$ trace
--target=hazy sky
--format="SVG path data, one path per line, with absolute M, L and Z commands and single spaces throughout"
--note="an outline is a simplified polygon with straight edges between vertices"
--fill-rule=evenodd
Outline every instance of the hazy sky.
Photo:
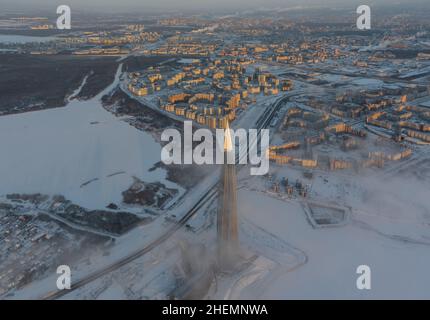
M 152 10 L 168 10 L 166 11 L 176 10 L 185 11 L 189 9 L 207 9 L 211 10 L 215 9 L 226 10 L 243 10 L 255 8 L 282 7 L 290 7 L 299 6 L 303 7 L 312 6 L 334 6 L 339 5 L 343 7 L 364 4 L 370 5 L 387 3 L 396 4 L 400 3 L 405 4 L 412 2 L 420 2 L 424 3 L 429 0 L 331 0 L 0 0 L 0 11 L 22 7 L 45 9 L 51 7 L 55 7 L 62 4 L 66 4 L 77 10 L 88 8 L 93 8 L 99 10 L 117 10 L 126 11 L 133 8 Z

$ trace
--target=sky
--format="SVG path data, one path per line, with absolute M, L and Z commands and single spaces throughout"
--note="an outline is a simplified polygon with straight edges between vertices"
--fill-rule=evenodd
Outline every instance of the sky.
M 178 10 L 185 11 L 188 9 L 220 9 L 225 10 L 230 9 L 235 10 L 242 9 L 244 10 L 256 8 L 285 7 L 332 6 L 340 5 L 344 7 L 349 5 L 353 5 L 357 6 L 361 4 L 396 4 L 400 3 L 404 4 L 412 2 L 419 2 L 423 3 L 430 0 L 333 0 L 119 0 L 35 0 L 0 0 L 0 9 L 13 9 L 21 7 L 45 9 L 51 7 L 55 7 L 62 4 L 66 4 L 77 9 L 89 9 L 93 8 L 107 11 L 115 9 L 125 10 L 135 8 L 151 10 L 167 10 L 165 11 Z
M 10 13 L 17 14 L 40 15 L 47 16 L 56 14 L 56 8 L 60 5 L 69 5 L 74 13 L 128 14 L 130 13 L 142 15 L 149 14 L 186 14 L 220 14 L 225 15 L 257 9 L 297 9 L 318 8 L 345 9 L 353 11 L 360 5 L 366 4 L 372 7 L 389 4 L 395 6 L 402 5 L 398 9 L 403 10 L 405 5 L 410 5 L 417 3 L 424 5 L 424 8 L 428 8 L 428 4 L 430 0 L 0 0 L 0 15 Z

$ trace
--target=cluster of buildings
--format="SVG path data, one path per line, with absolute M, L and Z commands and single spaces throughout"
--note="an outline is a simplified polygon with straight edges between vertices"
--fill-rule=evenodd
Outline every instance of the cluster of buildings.
M 145 54 L 154 56 L 158 55 L 177 56 L 205 57 L 209 56 L 209 54 L 215 50 L 214 44 L 209 44 L 205 45 L 198 43 L 194 43 L 192 44 L 174 44 L 176 45 L 165 44 L 155 49 L 149 50 L 151 49 L 146 49 L 142 52 Z
M 388 110 L 401 104 L 405 104 L 407 101 L 416 99 L 424 96 L 428 94 L 428 88 L 424 86 L 414 85 L 407 86 L 391 85 L 387 85 L 377 89 L 370 89 L 363 91 L 353 92 L 348 90 L 342 94 L 336 97 L 336 102 L 330 107 L 330 112 L 335 115 L 344 118 L 358 118 L 388 109 Z M 400 113 L 399 116 L 404 117 Z
M 122 55 L 129 54 L 130 50 L 119 47 L 107 47 L 103 48 L 94 48 L 90 49 L 78 50 L 73 52 L 74 55 Z
M 128 90 L 136 96 L 145 96 L 150 95 L 157 98 L 157 104 L 160 109 L 180 117 L 191 120 L 211 128 L 224 128 L 227 122 L 233 121 L 239 112 L 247 107 L 257 95 L 276 95 L 283 91 L 292 90 L 293 82 L 279 79 L 276 75 L 258 68 L 247 70 L 253 61 L 242 59 L 218 58 L 220 59 L 191 59 L 178 68 L 149 68 L 142 73 L 136 72 L 129 74 Z
M 132 50 L 140 47 L 142 43 L 152 43 L 158 41 L 160 37 L 160 34 L 156 32 L 146 32 L 144 25 L 138 24 L 130 24 L 121 29 L 113 31 L 93 32 L 84 32 L 80 34 L 66 37 L 62 39 L 66 45 L 70 45 L 72 47 L 78 47 L 72 50 L 72 54 L 79 55 L 124 55 L 130 53 Z
M 280 179 L 273 177 L 269 177 L 270 190 L 273 192 L 279 194 L 286 194 L 290 198 L 291 198 L 297 195 L 306 198 L 309 193 L 309 186 L 297 178 L 295 181 L 290 181 L 287 177 L 283 177 Z
M 297 42 L 287 41 L 279 43 L 262 44 L 248 43 L 237 44 L 231 43 L 224 43 L 215 39 L 203 38 L 200 36 L 173 36 L 165 43 L 157 48 L 144 50 L 143 54 L 152 55 L 179 55 L 184 56 L 207 57 L 215 53 L 219 57 L 225 57 L 248 58 L 263 62 L 271 62 L 295 65 L 320 63 L 330 59 L 337 59 L 345 54 L 338 48 L 331 49 L 325 46 L 323 42 Z
M 87 232 L 80 228 L 76 229 L 67 223 L 68 216 L 59 217 L 66 211 L 71 214 L 69 209 L 78 208 L 62 196 L 49 196 L 38 194 L 9 194 L 0 198 L 0 258 L 0 295 L 6 294 L 11 290 L 22 287 L 29 283 L 46 275 L 46 272 L 54 272 L 57 266 L 74 262 L 74 258 L 83 259 L 89 257 L 85 252 L 91 244 L 92 249 L 103 248 L 110 244 L 109 237 Z M 89 216 L 90 212 L 77 212 L 83 217 Z M 101 219 L 100 224 L 106 223 L 106 219 Z M 93 215 L 90 220 L 98 220 Z
M 61 255 L 67 248 L 58 244 L 63 240 L 58 237 L 58 225 L 52 221 L 45 221 L 32 215 L 20 214 L 18 209 L 8 204 L 0 203 L 0 211 L 4 211 L 8 214 L 0 214 L 0 241 L 2 245 L 0 249 L 0 260 L 6 263 L 0 264 L 0 295 L 14 288 L 22 286 L 31 281 L 36 277 L 52 267 L 49 260 L 45 257 L 53 257 Z
M 407 141 L 420 144 L 426 144 L 430 142 L 430 124 L 428 115 L 430 110 L 427 104 L 412 103 L 409 101 L 426 99 L 430 92 L 428 86 L 415 84 L 398 84 L 382 85 L 379 89 L 357 90 L 346 90 L 333 101 L 327 98 L 319 100 L 310 98 L 302 102 L 309 106 L 308 111 L 291 108 L 285 120 L 291 126 L 302 128 L 309 128 L 315 131 L 328 125 L 330 117 L 348 121 L 352 121 L 382 136 L 393 138 L 396 142 Z M 311 110 L 317 110 L 321 112 L 320 118 L 310 122 L 316 113 Z M 315 142 L 321 139 L 315 138 Z
M 386 162 L 393 161 L 398 161 L 412 156 L 412 149 L 405 147 L 397 148 L 397 151 L 389 151 L 382 146 L 378 150 L 378 146 L 376 143 L 376 149 L 368 149 L 367 156 L 363 157 L 363 152 L 353 153 L 356 150 L 362 150 L 366 139 L 368 135 L 366 131 L 358 127 L 354 127 L 343 121 L 334 120 L 326 113 L 320 113 L 307 111 L 297 107 L 292 107 L 286 113 L 283 125 L 280 129 L 289 140 L 283 144 L 269 147 L 269 156 L 270 160 L 280 165 L 290 164 L 307 168 L 316 168 L 333 170 L 348 169 L 356 169 L 374 167 L 383 168 Z M 327 154 L 327 146 L 338 146 L 342 152 L 333 150 Z M 315 156 L 314 147 L 321 146 L 323 147 Z M 299 140 L 292 140 L 295 136 Z M 350 157 L 344 157 L 350 153 Z
M 288 42 L 276 43 L 266 45 L 262 45 L 254 47 L 251 47 L 247 50 L 250 51 L 255 59 L 270 62 L 277 62 L 277 63 L 294 65 L 322 63 L 328 59 L 336 59 L 342 55 L 342 53 L 338 48 L 332 49 L 327 47 L 323 42 L 315 41 L 317 42 L 305 41 L 301 42 L 293 41 Z
M 385 129 L 389 132 L 396 141 L 402 141 L 407 137 L 411 138 L 420 142 L 430 143 L 430 127 L 428 114 L 430 109 L 417 106 L 412 106 L 405 104 L 400 105 L 386 110 L 377 111 L 366 117 L 366 124 Z
M 396 153 L 390 154 L 380 151 L 373 152 L 369 152 L 367 159 L 356 159 L 352 160 L 338 159 L 334 158 L 329 160 L 329 169 L 333 171 L 334 170 L 351 169 L 368 168 L 372 167 L 383 168 L 386 162 L 391 161 L 399 161 L 407 158 L 412 155 L 412 149 L 407 148 L 403 150 Z
M 290 142 L 280 146 L 274 146 L 270 148 L 269 155 L 270 160 L 279 165 L 290 164 L 300 166 L 304 168 L 318 168 L 323 169 L 327 168 L 332 171 L 346 169 L 354 169 L 376 167 L 380 168 L 384 167 L 385 163 L 389 161 L 398 161 L 410 157 L 412 154 L 412 149 L 407 148 L 396 153 L 388 154 L 382 151 L 377 151 L 369 152 L 367 159 L 361 159 L 347 160 L 340 158 L 336 158 L 336 155 L 326 158 L 321 156 L 321 160 L 313 159 L 305 159 L 295 156 L 284 154 L 286 150 L 292 149 L 300 147 L 300 143 L 296 141 Z
M 154 43 L 160 40 L 161 34 L 155 31 L 146 31 L 144 25 L 140 24 L 125 24 L 116 29 L 107 31 L 74 31 L 66 34 L 51 38 L 47 37 L 46 41 L 40 41 L 21 43 L 0 43 L 0 49 L 13 49 L 16 53 L 23 54 L 47 55 L 60 54 L 87 55 L 95 56 L 98 55 L 125 55 L 133 51 L 142 49 L 145 45 Z M 30 24 L 31 29 L 40 33 L 44 31 L 51 32 L 54 27 L 49 24 Z M 0 54 L 7 52 L 0 50 Z
M 296 149 L 301 146 L 300 142 L 294 141 L 278 146 L 274 146 L 270 147 L 269 152 L 269 159 L 275 162 L 280 165 L 287 164 L 291 164 L 301 166 L 305 168 L 316 168 L 318 165 L 318 161 L 315 159 L 304 159 L 300 157 L 294 156 L 285 155 L 284 152 L 291 149 Z
M 77 43 L 81 44 L 111 46 L 132 44 L 146 42 L 156 42 L 161 36 L 158 32 L 146 31 L 144 25 L 136 24 L 129 24 L 131 25 L 126 25 L 119 29 L 111 31 L 86 31 L 78 33 L 62 38 L 66 43 L 76 44 Z
M 54 25 L 50 24 L 40 24 L 42 25 L 31 26 L 30 29 L 33 30 L 49 30 L 54 29 Z

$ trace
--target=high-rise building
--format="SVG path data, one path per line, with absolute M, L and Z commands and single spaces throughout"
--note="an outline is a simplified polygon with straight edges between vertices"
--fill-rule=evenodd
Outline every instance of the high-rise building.
M 239 245 L 238 240 L 238 227 L 237 204 L 237 184 L 235 164 L 228 164 L 227 158 L 229 153 L 234 152 L 233 144 L 229 127 L 228 122 L 227 123 L 224 140 L 224 162 L 221 175 L 221 180 L 219 188 L 219 198 L 217 220 L 218 252 L 218 259 L 219 265 L 222 270 L 227 270 L 233 268 L 237 261 Z

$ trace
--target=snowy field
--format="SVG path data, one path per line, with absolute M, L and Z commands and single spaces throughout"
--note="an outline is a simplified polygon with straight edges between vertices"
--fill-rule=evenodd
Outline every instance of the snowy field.
M 351 222 L 344 227 L 324 229 L 313 229 L 307 221 L 303 210 L 298 202 L 277 200 L 260 193 L 242 190 L 239 194 L 239 214 L 242 219 L 246 219 L 294 247 L 300 249 L 307 257 L 307 262 L 298 268 L 284 272 L 263 290 L 254 290 L 254 298 L 269 299 L 297 299 L 301 298 L 312 299 L 360 299 L 391 298 L 395 299 L 430 298 L 430 279 L 427 274 L 430 263 L 430 237 L 426 243 L 422 233 L 430 234 L 428 225 L 414 212 L 409 212 L 405 203 L 397 208 L 396 213 L 389 218 L 378 208 L 372 212 L 373 203 L 363 205 L 367 213 L 356 212 Z M 360 265 L 368 265 L 371 269 L 371 290 L 357 290 L 356 283 L 358 276 L 355 269 Z M 416 230 L 416 235 L 420 240 L 400 235 L 405 228 L 409 234 Z M 392 200 L 391 192 L 379 202 L 380 207 Z M 244 289 L 244 296 L 249 297 L 252 293 Z M 395 209 L 391 206 L 388 210 Z M 426 206 L 425 202 L 420 204 Z
M 125 122 L 106 111 L 101 105 L 100 98 L 111 91 L 119 82 L 119 68 L 115 82 L 98 96 L 88 101 L 72 100 L 67 107 L 0 117 L 0 149 L 2 153 L 0 159 L 0 194 L 15 193 L 24 193 L 61 194 L 73 202 L 89 209 L 101 209 L 112 203 L 121 203 L 122 193 L 133 183 L 132 176 L 135 176 L 146 182 L 160 181 L 170 187 L 182 190 L 178 186 L 165 180 L 166 171 L 159 169 L 151 172 L 147 171 L 160 160 L 161 147 L 150 134 L 135 129 Z

